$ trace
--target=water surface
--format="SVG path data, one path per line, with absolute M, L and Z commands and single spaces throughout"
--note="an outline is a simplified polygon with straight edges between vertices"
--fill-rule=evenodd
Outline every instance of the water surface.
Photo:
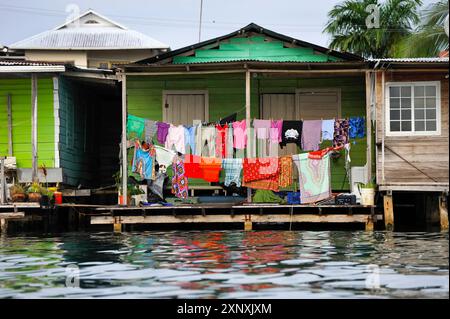
M 448 233 L 399 233 L 352 231 L 259 231 L 248 232 L 228 231 L 154 231 L 117 234 L 109 233 L 77 233 L 51 234 L 43 236 L 23 235 L 0 235 L 0 298 L 245 298 L 449 298 L 448 246 Z

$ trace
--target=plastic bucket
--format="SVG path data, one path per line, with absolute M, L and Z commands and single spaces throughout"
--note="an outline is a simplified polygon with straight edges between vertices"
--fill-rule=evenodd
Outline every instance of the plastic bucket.
M 372 188 L 362 188 L 360 189 L 361 197 L 361 205 L 374 205 L 375 190 Z
M 60 192 L 54 192 L 54 194 L 55 204 L 62 204 L 62 193 Z

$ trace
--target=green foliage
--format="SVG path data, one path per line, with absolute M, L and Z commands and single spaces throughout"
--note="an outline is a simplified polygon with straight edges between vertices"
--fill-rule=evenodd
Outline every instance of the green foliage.
M 413 29 L 413 26 L 419 22 L 418 10 L 422 3 L 421 0 L 387 0 L 381 4 L 379 0 L 348 0 L 335 6 L 328 14 L 328 21 L 324 31 L 332 36 L 330 48 L 343 51 L 349 51 L 367 58 L 382 58 L 394 56 L 397 49 L 397 44 L 404 38 L 410 35 Z M 366 11 L 369 5 L 378 5 L 380 14 L 380 24 L 379 28 L 368 28 L 366 24 L 366 19 L 370 16 L 370 11 Z
M 445 20 L 449 13 L 449 7 L 448 0 L 443 0 L 430 5 L 421 13 L 421 20 L 414 33 L 411 34 L 398 43 L 396 50 L 396 56 L 401 57 L 430 57 L 437 56 L 442 51 L 449 50 L 449 39 L 445 31 L 444 26 Z
M 33 182 L 27 189 L 27 193 L 38 193 L 42 194 L 42 189 L 41 185 L 37 182 Z

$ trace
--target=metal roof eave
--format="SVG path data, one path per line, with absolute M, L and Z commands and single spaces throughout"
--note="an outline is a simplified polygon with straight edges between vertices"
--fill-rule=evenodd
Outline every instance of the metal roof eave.
M 11 66 L 6 65 L 4 66 L 0 65 L 0 73 L 61 73 L 66 71 L 66 70 L 65 66 L 37 66 L 17 65 L 9 65 Z

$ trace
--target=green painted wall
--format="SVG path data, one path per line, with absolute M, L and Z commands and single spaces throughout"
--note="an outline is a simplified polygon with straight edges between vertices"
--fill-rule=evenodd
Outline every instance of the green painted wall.
M 163 90 L 209 90 L 209 107 L 210 121 L 214 121 L 238 111 L 238 119 L 243 119 L 245 115 L 245 82 L 243 74 L 227 75 L 194 76 L 175 76 L 165 77 L 157 76 L 153 77 L 143 76 L 127 77 L 128 109 L 129 114 L 155 120 L 162 120 L 162 100 Z M 252 117 L 259 117 L 259 98 L 261 93 L 295 93 L 296 88 L 341 88 L 341 109 L 343 117 L 360 116 L 365 116 L 365 86 L 363 77 L 350 77 L 315 79 L 285 79 L 265 78 L 252 78 L 251 105 Z M 345 176 L 344 157 L 332 161 L 332 186 L 334 190 L 345 190 L 350 188 Z M 351 151 L 351 165 L 356 166 L 364 166 L 366 162 L 366 139 L 354 139 Z M 330 146 L 324 142 L 323 147 Z M 131 161 L 131 153 L 128 157 Z
M 4 156 L 8 155 L 8 128 L 7 105 L 7 95 L 11 93 L 12 101 L 13 144 L 13 155 L 17 160 L 17 166 L 21 168 L 31 168 L 32 164 L 31 131 L 31 78 L 5 78 L 0 80 L 0 155 Z M 54 139 L 54 115 L 53 84 L 52 77 L 38 78 L 38 165 L 45 164 L 48 169 L 54 167 L 55 154 Z

